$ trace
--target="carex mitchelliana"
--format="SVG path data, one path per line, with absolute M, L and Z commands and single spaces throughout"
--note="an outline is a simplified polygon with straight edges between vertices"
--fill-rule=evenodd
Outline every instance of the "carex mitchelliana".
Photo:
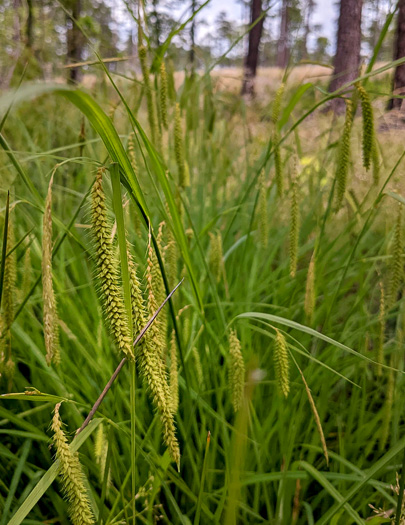
M 276 378 L 279 390 L 287 398 L 290 390 L 289 365 L 289 360 L 287 343 L 283 334 L 278 330 L 276 330 L 276 334 L 274 346 L 274 361 Z
M 84 476 L 77 452 L 72 452 L 69 446 L 65 435 L 62 428 L 62 423 L 59 412 L 61 403 L 58 403 L 55 408 L 51 426 L 53 433 L 53 441 L 56 451 L 56 458 L 60 461 L 59 472 L 64 493 L 69 505 L 69 514 L 73 525 L 91 525 L 95 523 L 93 512 L 90 507 L 90 503 L 84 482 Z
M 52 267 L 52 196 L 53 174 L 49 184 L 45 205 L 45 209 L 43 219 L 42 259 L 43 306 L 43 315 L 44 333 L 46 352 L 46 359 L 48 366 L 52 363 L 56 365 L 60 364 L 59 333 L 57 307 L 53 284 Z
M 245 365 L 241 349 L 241 345 L 235 330 L 230 330 L 229 337 L 229 364 L 228 373 L 229 383 L 232 399 L 232 404 L 235 412 L 237 412 L 242 406 L 244 394 L 245 372 Z
M 336 174 L 335 176 L 336 182 L 336 207 L 338 211 L 341 208 L 346 190 L 350 160 L 351 133 L 354 115 L 354 105 L 352 100 L 346 100 L 346 113 L 343 132 L 338 149 L 338 154 Z
M 162 349 L 163 340 L 158 317 L 152 324 L 137 346 L 137 360 L 143 380 L 149 390 L 154 404 L 159 414 L 163 431 L 163 440 L 168 449 L 171 456 L 179 468 L 180 464 L 180 452 L 172 409 L 172 400 L 163 360 Z M 128 264 L 130 277 L 133 330 L 134 336 L 138 335 L 147 322 L 147 309 L 144 302 L 141 286 L 131 255 L 128 254 Z M 157 308 L 157 304 L 153 294 L 151 270 L 147 271 L 148 291 L 148 306 L 149 314 L 153 315 Z
M 91 218 L 95 252 L 95 260 L 105 316 L 109 324 L 113 338 L 119 350 L 123 352 L 127 358 L 133 359 L 134 355 L 131 342 L 127 316 L 119 283 L 117 268 L 117 262 L 114 256 L 114 251 L 111 236 L 111 229 L 107 219 L 107 211 L 105 201 L 105 195 L 102 184 L 104 168 L 100 168 L 97 172 L 96 179 L 92 189 Z
M 356 83 L 355 86 L 360 99 L 362 111 L 363 135 L 362 145 L 363 153 L 363 165 L 367 171 L 370 167 L 373 153 L 373 148 L 375 148 L 375 139 L 374 124 L 373 109 L 371 104 L 369 95 L 365 88 L 360 83 Z

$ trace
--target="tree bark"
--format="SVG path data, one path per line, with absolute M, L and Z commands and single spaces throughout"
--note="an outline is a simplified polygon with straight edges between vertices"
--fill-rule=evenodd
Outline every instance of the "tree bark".
M 254 80 L 256 75 L 259 55 L 259 49 L 263 26 L 264 17 L 262 17 L 252 28 L 249 33 L 249 42 L 248 51 L 244 63 L 244 76 L 241 94 L 246 95 L 254 96 Z M 262 0 L 251 0 L 251 9 L 250 26 L 262 15 Z
M 277 55 L 277 67 L 284 69 L 287 67 L 289 58 L 288 33 L 289 23 L 288 0 L 282 0 L 281 12 L 280 33 L 278 44 Z
M 27 9 L 28 11 L 26 23 L 26 48 L 30 49 L 31 51 L 33 48 L 33 26 L 34 22 L 33 11 L 33 4 L 32 0 L 26 0 L 27 2 Z
M 405 56 L 405 0 L 399 0 L 398 5 L 398 14 L 396 36 L 394 47 L 393 59 L 397 60 Z M 396 67 L 393 82 L 392 88 L 396 95 L 405 95 L 405 64 L 402 64 Z M 402 105 L 403 99 L 397 98 L 391 98 L 388 104 L 388 109 L 399 109 Z
M 361 33 L 362 0 L 340 0 L 340 11 L 337 36 L 337 47 L 334 59 L 334 73 L 329 88 L 330 93 L 335 91 L 348 82 L 352 81 L 358 76 L 360 63 Z M 331 105 L 335 112 L 342 113 L 345 108 L 345 101 L 339 97 L 333 100 Z
M 191 65 L 191 69 L 192 73 L 194 72 L 195 62 L 195 19 L 194 17 L 191 23 L 190 34 L 190 40 L 191 42 L 189 54 L 189 60 Z M 192 15 L 194 15 L 196 8 L 196 4 L 195 0 L 192 0 L 191 5 L 191 9 Z
M 72 26 L 68 28 L 67 35 L 67 59 L 69 63 L 80 62 L 82 57 L 82 36 L 80 31 L 75 22 L 80 18 L 81 12 L 81 0 L 72 0 L 71 5 L 71 15 L 69 19 Z M 74 67 L 69 69 L 68 83 L 77 83 L 79 79 L 79 69 Z

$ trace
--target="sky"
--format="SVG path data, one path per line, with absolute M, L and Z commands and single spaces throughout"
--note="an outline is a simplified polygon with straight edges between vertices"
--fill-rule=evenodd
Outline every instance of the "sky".
M 212 32 L 216 20 L 221 10 L 226 13 L 229 20 L 241 24 L 242 18 L 246 21 L 246 14 L 243 16 L 241 5 L 235 0 L 212 0 L 203 8 L 199 17 L 207 22 L 207 26 L 204 28 L 200 26 L 198 38 L 202 39 L 206 33 Z M 316 4 L 313 15 L 312 24 L 318 24 L 322 27 L 318 36 L 326 36 L 331 44 L 329 51 L 333 53 L 334 42 L 336 37 L 337 19 L 338 15 L 336 5 L 337 3 L 331 0 L 315 0 Z M 128 34 L 132 22 L 130 18 L 124 1 L 110 0 L 106 0 L 111 6 L 121 31 Z M 174 15 L 183 21 L 187 18 L 190 1 L 183 1 L 183 7 L 174 10 Z M 277 2 L 274 10 L 279 10 L 279 2 Z M 161 0 L 161 5 L 164 6 L 165 2 Z

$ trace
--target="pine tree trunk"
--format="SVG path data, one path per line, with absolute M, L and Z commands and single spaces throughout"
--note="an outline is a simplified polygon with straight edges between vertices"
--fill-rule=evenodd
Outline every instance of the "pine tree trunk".
M 289 19 L 288 4 L 288 0 L 282 0 L 281 12 L 280 35 L 279 37 L 277 53 L 277 67 L 284 69 L 287 67 L 289 58 L 288 33 Z
M 394 54 L 393 59 L 396 60 L 405 57 L 405 0 L 399 0 L 398 7 L 398 14 L 396 36 L 394 47 Z M 405 95 L 405 64 L 402 64 L 396 67 L 393 82 L 393 92 L 397 95 Z M 401 107 L 403 100 L 399 98 L 393 98 L 389 100 L 388 109 L 396 109 Z
M 355 79 L 358 75 L 360 62 L 361 32 L 362 0 L 340 0 L 340 12 L 338 25 L 337 42 L 337 48 L 334 60 L 334 72 L 332 80 L 329 87 L 330 92 L 335 91 L 345 84 Z M 335 98 L 331 104 L 336 113 L 344 112 L 345 104 L 344 100 L 340 98 Z
M 67 32 L 67 59 L 69 63 L 73 63 L 80 62 L 82 57 L 82 36 L 80 31 L 75 22 L 80 18 L 81 12 L 81 0 L 73 0 L 71 3 L 71 17 L 69 17 L 71 25 Z M 77 83 L 79 79 L 79 69 L 74 67 L 69 69 L 68 83 Z
M 254 96 L 254 80 L 256 75 L 259 55 L 259 48 L 262 32 L 264 17 L 262 17 L 249 32 L 249 41 L 248 52 L 245 58 L 244 67 L 244 76 L 242 88 L 242 95 L 247 95 Z M 251 0 L 251 15 L 250 24 L 253 24 L 262 14 L 262 4 L 261 0 Z
M 26 47 L 31 50 L 32 50 L 33 46 L 33 26 L 34 22 L 33 13 L 33 4 L 32 0 L 27 0 L 27 5 L 28 11 L 26 23 Z

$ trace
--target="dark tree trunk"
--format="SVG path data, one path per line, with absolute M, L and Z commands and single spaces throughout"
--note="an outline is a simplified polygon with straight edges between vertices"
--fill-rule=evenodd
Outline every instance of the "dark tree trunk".
M 394 47 L 394 54 L 393 59 L 397 60 L 405 56 L 405 0 L 399 0 L 398 5 L 399 10 L 398 14 L 396 36 Z M 393 92 L 397 95 L 405 95 L 405 64 L 402 64 L 396 67 L 393 82 Z M 400 108 L 404 99 L 398 98 L 393 98 L 389 100 L 388 109 Z
M 33 14 L 33 4 L 32 0 L 27 0 L 27 7 L 28 11 L 26 23 L 26 47 L 31 50 L 33 49 L 33 25 L 34 21 Z
M 75 22 L 80 18 L 81 12 L 81 0 L 72 0 L 71 5 L 71 15 L 68 19 L 71 25 L 68 29 L 67 34 L 67 59 L 69 63 L 73 63 L 80 62 L 82 57 L 82 36 L 80 31 Z M 79 79 L 79 69 L 74 67 L 69 69 L 69 74 L 68 83 L 77 83 Z
M 287 67 L 289 58 L 288 34 L 289 24 L 289 19 L 288 0 L 282 0 L 281 12 L 280 35 L 279 37 L 277 53 L 277 67 L 285 69 Z
M 254 80 L 256 75 L 259 55 L 259 49 L 263 26 L 264 17 L 262 17 L 249 32 L 249 40 L 248 51 L 244 63 L 244 76 L 242 88 L 242 95 L 246 94 L 252 96 L 254 95 Z M 250 26 L 262 15 L 262 0 L 251 0 L 251 9 Z
M 360 63 L 361 33 L 362 0 L 340 0 L 340 12 L 338 25 L 337 42 L 337 47 L 334 59 L 334 73 L 329 88 L 330 93 L 335 91 L 348 82 L 352 81 L 358 76 Z M 345 104 L 344 100 L 340 98 L 335 98 L 332 103 L 332 108 L 338 113 L 344 112 Z
M 191 23 L 190 34 L 191 45 L 190 46 L 189 58 L 191 66 L 191 71 L 193 72 L 194 71 L 195 61 L 195 20 L 194 17 Z M 192 0 L 191 7 L 192 11 L 192 15 L 194 15 L 196 8 L 196 4 L 195 0 Z

